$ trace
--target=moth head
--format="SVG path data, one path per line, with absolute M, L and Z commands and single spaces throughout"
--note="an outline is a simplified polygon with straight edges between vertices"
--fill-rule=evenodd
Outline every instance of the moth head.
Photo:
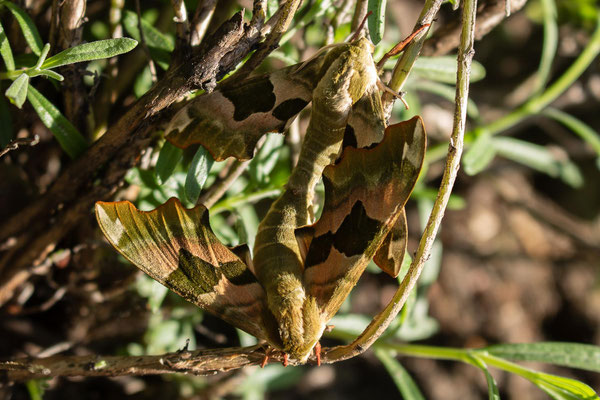
M 353 45 L 359 47 L 364 50 L 371 54 L 373 54 L 375 50 L 375 48 L 374 44 L 370 41 L 370 39 L 365 36 L 363 36 L 351 42 Z

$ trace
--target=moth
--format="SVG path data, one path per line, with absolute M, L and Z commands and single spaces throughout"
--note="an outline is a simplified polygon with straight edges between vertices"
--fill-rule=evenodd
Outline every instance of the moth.
M 176 198 L 149 212 L 138 211 L 130 202 L 98 202 L 95 207 L 98 222 L 108 241 L 130 261 L 150 276 L 194 304 L 268 343 L 271 347 L 300 362 L 306 362 L 322 335 L 327 323 L 338 310 L 371 259 L 392 276 L 397 274 L 404 254 L 406 226 L 404 207 L 418 176 L 424 157 L 426 141 L 422 120 L 418 117 L 386 128 L 378 87 L 379 78 L 372 57 L 373 46 L 366 37 L 327 48 L 308 61 L 264 76 L 250 78 L 234 87 L 225 87 L 208 95 L 199 97 L 181 110 L 167 129 L 167 139 L 181 147 L 200 142 L 217 160 L 232 156 L 242 159 L 251 158 L 258 139 L 267 132 L 281 130 L 311 100 L 311 117 L 298 162 L 283 192 L 260 223 L 252 256 L 246 245 L 230 248 L 219 242 L 210 227 L 207 209 L 201 205 L 187 210 Z M 325 202 L 320 220 L 311 225 L 309 214 L 314 186 L 322 176 L 325 188 Z

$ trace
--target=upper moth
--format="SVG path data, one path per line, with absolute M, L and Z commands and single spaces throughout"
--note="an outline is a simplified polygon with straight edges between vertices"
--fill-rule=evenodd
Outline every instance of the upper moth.
M 151 212 L 140 212 L 129 202 L 97 203 L 96 210 L 98 221 L 107 239 L 129 260 L 149 275 L 193 303 L 267 342 L 292 358 L 304 362 L 320 338 L 330 318 L 335 314 L 371 259 L 392 275 L 397 273 L 405 248 L 405 229 L 404 205 L 416 181 L 424 157 L 425 137 L 422 121 L 417 118 L 386 128 L 377 85 L 379 78 L 372 57 L 373 46 L 368 39 L 362 38 L 351 42 L 329 47 L 308 61 L 264 76 L 251 78 L 234 87 L 225 87 L 209 95 L 198 97 L 177 114 L 167 131 L 167 138 L 175 144 L 184 147 L 192 143 L 201 143 L 218 159 L 234 156 L 241 159 L 252 157 L 256 141 L 266 132 L 280 130 L 312 99 L 311 117 L 298 162 L 283 193 L 273 204 L 259 226 L 252 258 L 246 245 L 230 248 L 221 244 L 211 231 L 206 208 L 201 205 L 187 211 L 175 198 Z M 325 203 L 321 217 L 314 225 L 308 225 L 313 188 L 322 175 L 325 186 Z

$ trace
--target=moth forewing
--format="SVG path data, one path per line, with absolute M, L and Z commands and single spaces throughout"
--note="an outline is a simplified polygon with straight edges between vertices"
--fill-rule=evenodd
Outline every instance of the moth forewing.
M 309 294 L 316 299 L 322 311 L 322 318 L 326 322 L 335 314 L 371 259 L 382 245 L 399 218 L 403 216 L 403 208 L 415 184 L 424 158 L 426 141 L 422 120 L 417 117 L 410 120 L 387 128 L 383 141 L 371 149 L 346 148 L 337 163 L 324 170 L 325 204 L 320 220 L 314 225 L 314 236 L 311 240 L 305 262 L 304 283 Z
M 202 204 L 192 209 L 185 209 L 177 199 L 171 198 L 165 204 L 150 212 L 139 211 L 131 202 L 96 202 L 97 220 L 107 240 L 127 259 L 148 275 L 184 298 L 223 320 L 257 337 L 267 340 L 276 347 L 281 347 L 281 342 L 277 333 L 276 323 L 267 308 L 264 290 L 242 260 L 219 241 L 211 230 L 208 220 L 208 212 Z

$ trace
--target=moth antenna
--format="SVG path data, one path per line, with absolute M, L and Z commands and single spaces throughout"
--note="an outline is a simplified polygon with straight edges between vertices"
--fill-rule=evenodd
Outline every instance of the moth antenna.
M 357 29 L 350 39 L 349 42 L 352 42 L 358 39 L 366 23 L 368 18 L 374 12 L 370 11 L 365 15 L 365 16 Z
M 403 51 L 406 46 L 420 33 L 426 28 L 432 24 L 424 24 L 416 30 L 405 39 L 400 42 L 394 46 L 391 50 L 387 52 L 377 64 L 377 70 L 380 71 L 383 67 L 386 61 L 390 58 L 398 54 Z

